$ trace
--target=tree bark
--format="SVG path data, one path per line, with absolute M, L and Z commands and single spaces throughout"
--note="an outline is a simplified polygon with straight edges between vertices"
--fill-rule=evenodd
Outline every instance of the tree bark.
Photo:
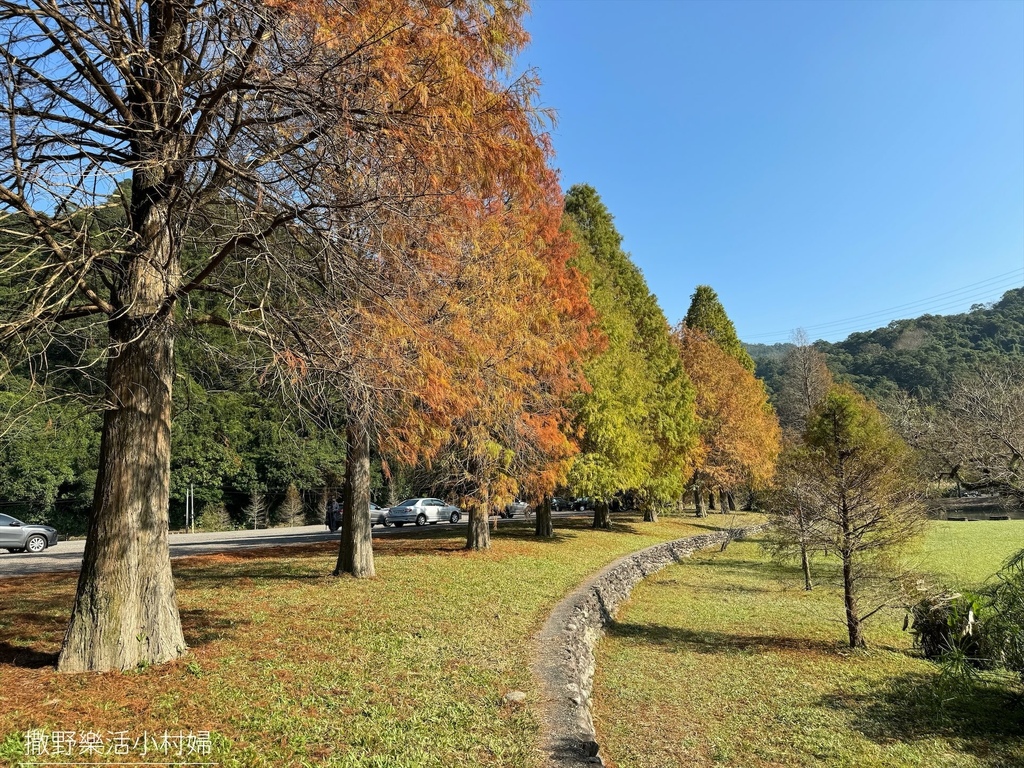
M 370 501 L 370 457 L 369 436 L 364 423 L 355 411 L 350 408 L 347 416 L 346 431 L 346 462 L 341 535 L 338 560 L 333 575 L 338 576 L 347 573 L 357 578 L 372 578 L 375 574 L 372 546 L 372 527 L 367 513 Z
M 807 523 L 806 512 L 802 507 L 798 506 L 796 513 L 800 540 L 799 541 L 801 556 L 801 565 L 805 582 L 805 591 L 813 591 L 813 585 L 810 568 L 808 545 L 809 534 L 807 528 Z
M 535 533 L 537 537 L 549 538 L 553 537 L 553 521 L 550 496 L 545 495 L 540 503 L 536 508 Z
M 694 486 L 694 499 L 696 514 L 697 518 L 703 518 L 707 517 L 707 509 L 705 505 L 703 491 L 699 484 Z
M 134 167 L 128 218 L 132 236 L 111 296 L 115 311 L 108 320 L 107 408 L 104 414 L 99 466 L 87 541 L 74 606 L 57 665 L 61 672 L 122 670 L 173 659 L 186 650 L 169 559 L 168 518 L 174 341 L 173 298 L 181 283 L 180 242 L 170 210 L 180 181 L 178 162 L 189 136 L 181 127 L 184 58 L 181 48 L 191 6 L 170 0 L 154 0 L 149 5 L 147 32 L 152 59 L 127 90 L 126 102 L 132 114 L 130 150 Z
M 650 502 L 644 502 L 643 506 L 644 510 L 644 516 L 643 518 L 644 522 L 658 523 L 658 511 L 656 505 Z
M 864 647 L 865 643 L 863 638 L 855 591 L 853 536 L 852 526 L 844 494 L 840 493 L 839 514 L 842 530 L 842 541 L 840 554 L 843 565 L 844 600 L 849 644 L 850 648 Z M 838 474 L 841 479 L 845 480 L 845 467 L 841 466 Z
M 722 490 L 719 490 L 719 507 L 722 513 L 726 513 L 729 509 L 728 498 L 726 491 Z
M 608 502 L 604 499 L 600 499 L 595 504 L 593 527 L 595 529 L 602 529 L 606 530 L 611 529 L 611 525 Z
M 110 353 L 107 366 L 108 405 L 104 415 L 98 474 L 85 551 L 74 606 L 57 665 L 59 672 L 126 670 L 180 657 L 186 647 L 178 611 L 169 555 L 168 528 L 174 332 L 171 312 L 160 313 L 166 290 L 178 279 L 177 263 L 173 255 L 166 206 L 151 205 L 141 212 L 143 233 L 148 236 L 148 258 L 136 257 L 128 264 L 126 311 L 110 320 Z
M 472 550 L 482 550 L 489 549 L 491 545 L 488 522 L 489 500 L 489 490 L 487 486 L 483 486 L 480 490 L 479 498 L 475 499 L 470 511 L 467 533 L 467 541 L 466 548 Z
M 716 511 L 715 496 L 715 492 L 713 489 L 708 492 L 708 509 L 712 511 Z
M 737 511 L 737 506 L 734 493 L 731 491 L 727 492 L 727 497 L 728 507 L 729 511 L 733 512 Z
M 842 552 L 843 568 L 844 597 L 849 644 L 850 648 L 864 647 L 865 643 L 862 634 L 861 623 L 859 618 L 855 591 L 853 571 L 852 554 L 848 552 Z
M 801 541 L 800 547 L 801 551 L 801 562 L 805 583 L 805 591 L 813 591 L 813 585 L 811 576 L 808 550 L 805 542 Z

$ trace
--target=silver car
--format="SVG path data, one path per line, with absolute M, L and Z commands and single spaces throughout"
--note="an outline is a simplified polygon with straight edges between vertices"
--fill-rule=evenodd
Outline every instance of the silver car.
M 391 527 L 392 523 L 389 517 L 390 508 L 383 508 L 372 502 L 369 503 L 369 515 L 371 528 L 375 525 L 379 524 L 385 527 Z
M 414 523 L 419 526 L 429 523 L 445 522 L 456 523 L 461 519 L 461 511 L 457 506 L 447 504 L 442 500 L 434 498 L 414 498 L 403 501 L 399 504 L 391 507 L 388 513 L 389 520 L 396 526 L 400 527 L 407 523 Z
M 528 517 L 531 509 L 530 504 L 519 499 L 517 499 L 506 505 L 504 511 L 500 516 L 506 518 L 511 518 L 517 515 Z
M 57 544 L 58 540 L 57 530 L 49 526 L 24 523 L 6 514 L 0 514 L 0 549 L 6 549 L 14 554 L 26 551 L 33 553 L 40 553 L 48 547 Z

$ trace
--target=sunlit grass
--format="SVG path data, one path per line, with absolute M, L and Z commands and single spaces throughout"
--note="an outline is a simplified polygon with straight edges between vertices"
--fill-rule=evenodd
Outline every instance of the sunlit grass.
M 1024 710 L 1003 686 L 985 680 L 969 690 L 956 690 L 940 679 L 936 666 L 913 655 L 910 636 L 902 631 L 902 610 L 880 614 L 867 625 L 868 650 L 852 652 L 845 646 L 841 591 L 831 583 L 805 593 L 798 568 L 770 563 L 756 543 L 735 543 L 725 553 L 701 552 L 688 562 L 662 571 L 639 586 L 599 648 L 596 693 L 599 740 L 618 768 L 658 768 L 717 765 L 750 768 L 765 766 L 1024 766 Z M 962 584 L 976 584 L 992 573 L 1009 553 L 1024 546 L 1024 523 L 935 524 L 916 556 L 938 581 L 944 573 Z M 818 564 L 818 577 L 835 575 Z
M 73 600 L 76 576 L 63 574 L 0 580 L 0 764 L 23 759 L 23 733 L 29 729 L 148 733 L 211 730 L 215 750 L 206 758 L 226 766 L 329 766 L 394 768 L 428 766 L 539 766 L 536 692 L 530 672 L 533 636 L 555 603 L 593 572 L 616 557 L 657 542 L 703 532 L 711 525 L 758 521 L 739 515 L 646 523 L 622 517 L 611 532 L 592 532 L 586 519 L 556 520 L 556 540 L 539 541 L 525 523 L 502 524 L 490 553 L 465 553 L 461 531 L 418 530 L 376 540 L 378 578 L 364 581 L 327 577 L 336 560 L 333 544 L 196 558 L 174 562 L 179 601 L 190 653 L 179 662 L 126 674 L 63 676 L 51 671 Z M 528 692 L 526 708 L 502 707 L 501 696 L 512 689 Z M 121 760 L 144 761 L 137 751 Z

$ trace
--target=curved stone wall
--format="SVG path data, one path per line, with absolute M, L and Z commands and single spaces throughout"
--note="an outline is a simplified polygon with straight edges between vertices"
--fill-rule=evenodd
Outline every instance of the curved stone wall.
M 696 551 L 718 545 L 762 531 L 767 526 L 761 525 L 737 530 L 724 530 L 658 544 L 622 558 L 604 568 L 555 607 L 539 635 L 535 672 L 541 682 L 544 695 L 543 714 L 543 745 L 551 767 L 602 765 L 592 718 L 591 699 L 595 662 L 594 649 L 605 627 L 612 620 L 617 609 L 640 581 L 670 564 L 680 562 Z

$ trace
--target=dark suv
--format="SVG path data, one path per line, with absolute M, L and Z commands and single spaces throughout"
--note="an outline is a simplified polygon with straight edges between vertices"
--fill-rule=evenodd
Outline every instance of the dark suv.
M 33 553 L 39 553 L 58 542 L 57 530 L 49 526 L 24 523 L 6 514 L 0 514 L 0 549 L 6 549 L 14 554 L 26 551 Z

